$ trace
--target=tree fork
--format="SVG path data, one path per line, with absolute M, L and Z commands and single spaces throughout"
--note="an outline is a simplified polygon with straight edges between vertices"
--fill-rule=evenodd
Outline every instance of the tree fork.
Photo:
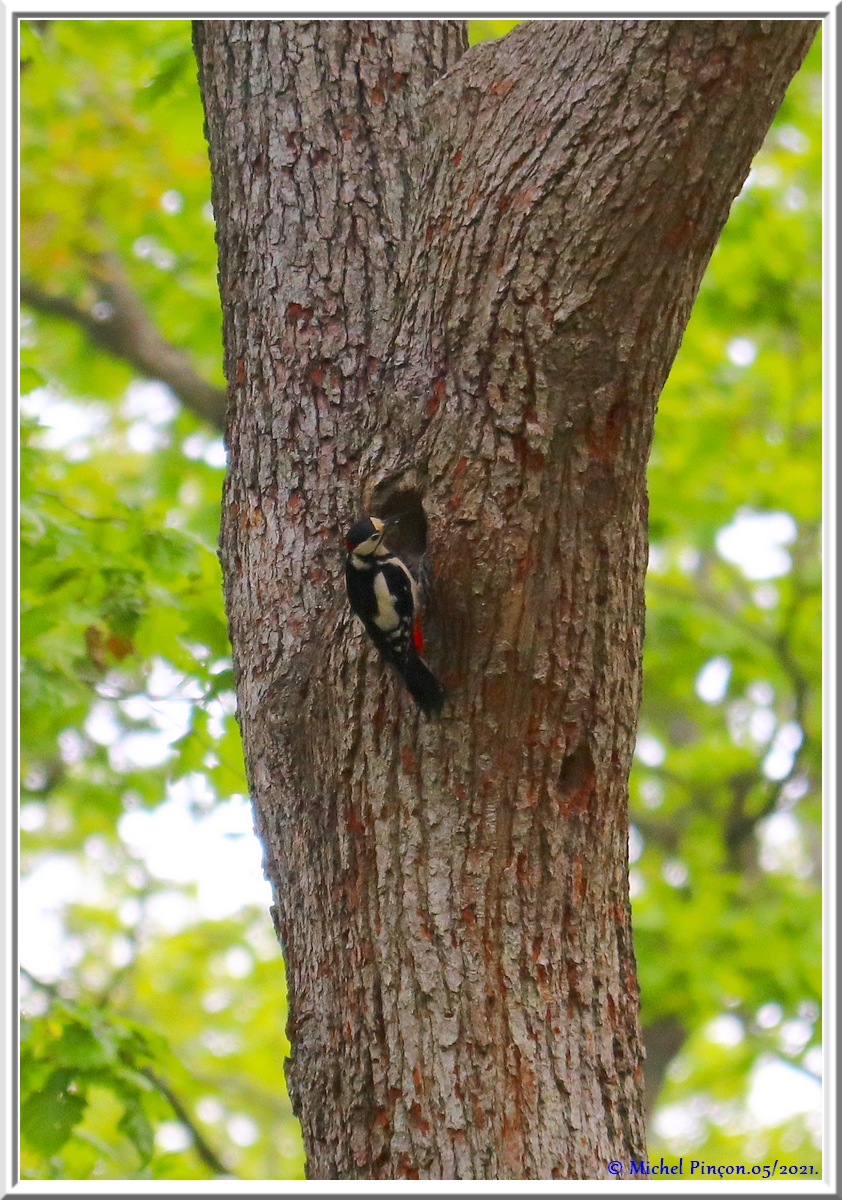
M 288 973 L 291 1055 L 287 1075 L 313 1178 L 590 1178 L 645 1151 L 638 1000 L 628 901 L 627 788 L 639 701 L 647 552 L 645 472 L 655 408 L 711 250 L 775 111 L 818 26 L 810 21 L 592 21 L 528 22 L 500 42 L 466 51 L 462 22 L 197 21 L 195 35 L 213 176 L 229 400 L 229 462 L 222 515 L 222 559 L 247 770 Z M 438 579 L 430 660 L 452 693 L 445 720 L 425 723 L 368 650 L 345 608 L 338 554 L 340 532 L 366 505 L 403 511 L 416 549 L 424 539 Z

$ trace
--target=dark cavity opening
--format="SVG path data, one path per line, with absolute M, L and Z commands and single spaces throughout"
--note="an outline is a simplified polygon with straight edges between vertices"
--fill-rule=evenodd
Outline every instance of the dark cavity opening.
M 580 742 L 572 752 L 565 757 L 561 765 L 558 780 L 558 787 L 563 808 L 565 812 L 584 812 L 588 807 L 596 785 L 595 765 L 587 739 Z
M 387 481 L 376 487 L 372 498 L 372 514 L 389 523 L 384 539 L 385 544 L 405 561 L 411 570 L 415 570 L 427 548 L 427 520 L 424 511 L 420 492 L 415 489 L 390 487 Z

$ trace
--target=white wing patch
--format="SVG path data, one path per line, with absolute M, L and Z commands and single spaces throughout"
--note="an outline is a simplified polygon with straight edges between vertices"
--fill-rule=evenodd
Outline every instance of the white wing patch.
M 374 589 L 377 605 L 377 612 L 374 618 L 374 624 L 384 632 L 388 632 L 398 627 L 400 623 L 400 619 L 395 609 L 392 596 L 389 590 L 387 582 L 382 573 L 377 572 L 374 579 Z

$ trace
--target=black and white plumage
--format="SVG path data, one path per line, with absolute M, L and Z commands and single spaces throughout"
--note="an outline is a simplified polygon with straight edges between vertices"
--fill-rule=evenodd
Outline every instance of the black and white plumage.
M 386 525 L 376 517 L 365 517 L 355 523 L 346 536 L 346 584 L 350 608 L 360 619 L 382 658 L 397 670 L 411 695 L 426 716 L 440 712 L 444 698 L 443 689 L 422 658 L 423 646 L 417 585 L 406 564 L 382 543 Z

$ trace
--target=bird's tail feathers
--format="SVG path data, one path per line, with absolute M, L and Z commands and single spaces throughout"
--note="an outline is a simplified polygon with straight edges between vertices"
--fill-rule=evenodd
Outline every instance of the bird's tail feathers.
M 437 715 L 441 710 L 444 700 L 444 690 L 435 676 L 422 659 L 416 653 L 411 653 L 400 668 L 405 685 L 415 701 L 427 717 Z

